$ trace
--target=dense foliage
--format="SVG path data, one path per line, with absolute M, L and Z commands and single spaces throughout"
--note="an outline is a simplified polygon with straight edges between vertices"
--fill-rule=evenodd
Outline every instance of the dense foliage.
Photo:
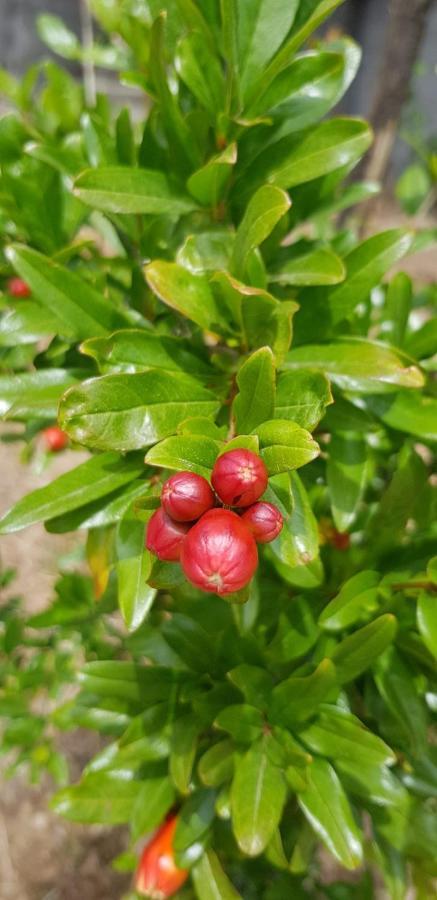
M 0 87 L 17 109 L 0 120 L 0 225 L 1 229 L 0 410 L 22 427 L 5 437 L 27 442 L 27 457 L 38 451 L 44 429 L 58 423 L 74 448 L 88 449 L 90 458 L 21 500 L 0 521 L 3 534 L 43 521 L 49 533 L 84 532 L 90 574 L 61 571 L 51 608 L 27 619 L 16 599 L 2 605 L 0 713 L 4 716 L 3 744 L 12 768 L 29 762 L 34 777 L 45 766 L 62 786 L 52 802 L 59 813 L 81 823 L 129 824 L 133 852 L 171 811 L 179 814 L 173 842 L 176 863 L 193 874 L 175 896 L 203 900 L 282 900 L 286 897 L 373 897 L 370 873 L 376 866 L 392 898 L 403 898 L 412 882 L 423 899 L 431 896 L 437 856 L 437 755 L 430 724 L 437 705 L 437 627 L 433 447 L 437 434 L 437 401 L 431 380 L 437 341 L 436 321 L 429 318 L 429 295 L 417 293 L 403 272 L 385 280 L 388 269 L 430 237 L 398 228 L 361 240 L 346 210 L 375 192 L 376 185 L 347 179 L 372 141 L 369 126 L 361 119 L 325 116 L 336 106 L 356 73 L 361 54 L 352 40 L 310 38 L 341 0 L 124 0 L 91 0 L 93 12 L 106 39 L 86 51 L 58 20 L 44 16 L 39 27 L 49 45 L 69 58 L 118 69 L 124 82 L 136 86 L 142 105 L 113 115 L 104 96 L 85 103 L 81 86 L 52 61 L 33 68 L 20 83 L 0 72 Z M 185 581 L 179 564 L 157 561 L 144 547 L 144 528 L 160 501 L 161 486 L 173 471 L 191 471 L 209 478 L 219 453 L 242 447 L 262 456 L 270 477 L 264 498 L 280 509 L 286 523 L 274 543 L 259 547 L 260 566 L 249 588 L 226 598 L 196 590 Z M 56 729 L 95 728 L 106 739 L 77 784 L 68 786 L 66 763 L 56 746 Z M 358 869 L 355 885 L 324 884 L 322 846 L 347 870 Z M 11 277 L 23 279 L 31 296 L 13 296 Z

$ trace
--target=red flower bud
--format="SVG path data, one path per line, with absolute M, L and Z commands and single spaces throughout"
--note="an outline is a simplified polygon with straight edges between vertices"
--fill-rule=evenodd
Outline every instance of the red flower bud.
M 170 561 L 175 561 L 179 560 L 182 542 L 188 530 L 189 526 L 186 524 L 174 522 L 165 512 L 160 506 L 153 514 L 148 523 L 146 538 L 146 547 L 161 560 Z
M 7 286 L 7 290 L 10 295 L 16 298 L 26 298 L 31 296 L 31 291 L 27 283 L 20 278 L 14 277 L 8 280 Z
M 258 502 L 246 510 L 241 519 L 251 532 L 258 543 L 267 543 L 275 539 L 280 532 L 283 526 L 283 518 L 277 507 L 267 502 Z
M 207 511 L 213 507 L 215 499 L 212 489 L 206 479 L 192 472 L 184 471 L 171 476 L 163 485 L 161 497 L 163 507 L 168 515 L 177 522 L 186 522 L 198 519 Z
M 341 532 L 336 529 L 330 519 L 322 517 L 319 522 L 319 531 L 322 544 L 327 543 L 339 551 L 345 551 L 349 549 L 350 545 L 350 536 L 348 532 Z
M 138 867 L 135 880 L 135 887 L 136 891 L 154 900 L 165 900 L 175 894 L 188 878 L 188 871 L 177 867 L 174 858 L 173 842 L 174 834 L 177 824 L 177 817 L 172 816 L 160 827 L 144 849 Z
M 237 514 L 228 510 L 214 509 L 206 513 L 190 530 L 182 545 L 181 562 L 184 573 L 189 581 L 204 591 L 220 594 L 227 594 L 240 590 L 248 583 L 256 571 L 258 560 L 257 548 L 253 537 Z
M 68 435 L 57 425 L 45 428 L 42 432 L 46 449 L 52 452 L 58 452 L 64 449 L 68 443 Z
M 334 528 L 331 539 L 331 543 L 337 550 L 341 551 L 345 551 L 349 549 L 350 545 L 350 536 L 348 532 L 341 532 L 335 529 Z
M 218 457 L 214 466 L 211 479 L 214 488 L 221 501 L 227 505 L 241 507 L 251 506 L 264 492 L 268 483 L 268 474 L 264 463 L 260 457 L 245 449 L 234 449 Z

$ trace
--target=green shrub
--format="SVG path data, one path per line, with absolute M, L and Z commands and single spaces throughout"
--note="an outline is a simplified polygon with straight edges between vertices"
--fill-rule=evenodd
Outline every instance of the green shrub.
M 12 767 L 27 761 L 35 777 L 44 766 L 63 784 L 67 765 L 56 749 L 56 730 L 85 726 L 105 735 L 105 745 L 76 783 L 55 794 L 53 807 L 73 821 L 129 825 L 133 850 L 174 809 L 179 815 L 174 847 L 178 866 L 192 868 L 193 877 L 176 896 L 187 898 L 371 897 L 370 873 L 377 868 L 392 898 L 402 898 L 413 883 L 419 897 L 430 897 L 436 869 L 437 758 L 430 725 L 437 705 L 437 632 L 433 445 L 437 432 L 437 403 L 431 380 L 437 333 L 427 302 L 403 272 L 383 281 L 394 264 L 429 238 L 396 228 L 360 241 L 351 219 L 338 231 L 335 216 L 376 192 L 374 184 L 348 182 L 348 175 L 372 142 L 367 122 L 329 114 L 353 80 L 361 55 L 347 37 L 328 42 L 310 36 L 342 0 L 168 2 L 166 16 L 156 2 L 92 0 L 92 10 L 109 40 L 85 52 L 59 21 L 45 16 L 39 29 L 49 43 L 70 57 L 116 68 L 141 98 L 134 117 L 124 108 L 114 119 L 104 96 L 87 109 L 79 86 L 52 62 L 36 67 L 19 84 L 3 72 L 0 85 L 17 109 L 0 120 L 2 265 L 3 291 L 0 327 L 0 407 L 6 419 L 21 423 L 28 456 L 43 445 L 45 429 L 57 421 L 73 445 L 90 451 L 89 459 L 19 501 L 0 521 L 3 534 L 43 521 L 49 533 L 87 532 L 86 554 L 91 574 L 61 572 L 55 601 L 46 612 L 27 619 L 15 601 L 3 606 L 0 712 L 4 715 L 3 751 L 17 751 Z M 280 508 L 286 524 L 276 541 L 260 549 L 260 566 L 249 588 L 227 600 L 190 587 L 177 564 L 156 561 L 144 547 L 144 528 L 159 501 L 160 485 L 172 471 L 187 470 L 209 477 L 217 455 L 231 445 L 261 454 L 270 474 L 266 497 Z M 347 870 L 359 869 L 355 885 L 323 884 L 320 844 Z M 11 276 L 24 280 L 32 296 L 11 297 Z M 45 694 L 45 714 L 36 714 L 34 700 Z M 144 91 L 152 102 L 144 122 Z

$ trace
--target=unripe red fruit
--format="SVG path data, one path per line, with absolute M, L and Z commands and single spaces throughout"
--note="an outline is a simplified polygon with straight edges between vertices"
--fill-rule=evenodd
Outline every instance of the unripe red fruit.
M 245 449 L 235 449 L 219 456 L 214 466 L 211 478 L 212 484 L 221 501 L 228 506 L 246 507 L 254 503 L 266 490 L 268 482 L 268 474 L 264 463 L 260 457 Z
M 188 878 L 188 871 L 177 867 L 175 862 L 173 846 L 174 833 L 177 826 L 177 817 L 172 816 L 161 826 L 144 849 L 138 867 L 135 880 L 135 890 L 153 900 L 165 900 L 176 893 Z
M 14 277 L 8 280 L 7 286 L 7 290 L 10 295 L 16 298 L 26 298 L 31 296 L 31 291 L 27 283 L 20 278 Z
M 204 591 L 223 595 L 240 590 L 248 583 L 256 571 L 258 560 L 257 548 L 253 537 L 237 514 L 227 510 L 215 509 L 209 511 L 191 528 L 182 545 L 181 562 L 184 573 L 189 581 Z
M 267 543 L 274 540 L 280 532 L 283 526 L 283 518 L 277 507 L 272 504 L 263 501 L 254 504 L 246 510 L 241 519 L 251 532 L 258 543 Z
M 161 496 L 162 505 L 169 516 L 177 522 L 189 522 L 197 519 L 214 506 L 215 498 L 212 490 L 206 479 L 192 472 L 184 471 L 171 476 L 163 485 Z
M 52 452 L 58 452 L 64 449 L 68 443 L 68 435 L 58 426 L 50 426 L 43 430 L 42 435 L 43 433 L 44 442 L 47 449 Z
M 189 527 L 187 524 L 174 522 L 165 512 L 160 506 L 153 514 L 148 523 L 146 539 L 146 547 L 161 560 L 168 561 L 179 561 L 181 546 Z

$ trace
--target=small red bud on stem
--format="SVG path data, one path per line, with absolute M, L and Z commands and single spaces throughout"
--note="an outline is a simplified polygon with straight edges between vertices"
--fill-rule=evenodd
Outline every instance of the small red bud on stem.
M 267 502 L 257 502 L 246 510 L 242 516 L 241 519 L 252 533 L 257 543 L 267 543 L 275 539 L 280 532 L 283 526 L 283 518 L 276 506 Z

